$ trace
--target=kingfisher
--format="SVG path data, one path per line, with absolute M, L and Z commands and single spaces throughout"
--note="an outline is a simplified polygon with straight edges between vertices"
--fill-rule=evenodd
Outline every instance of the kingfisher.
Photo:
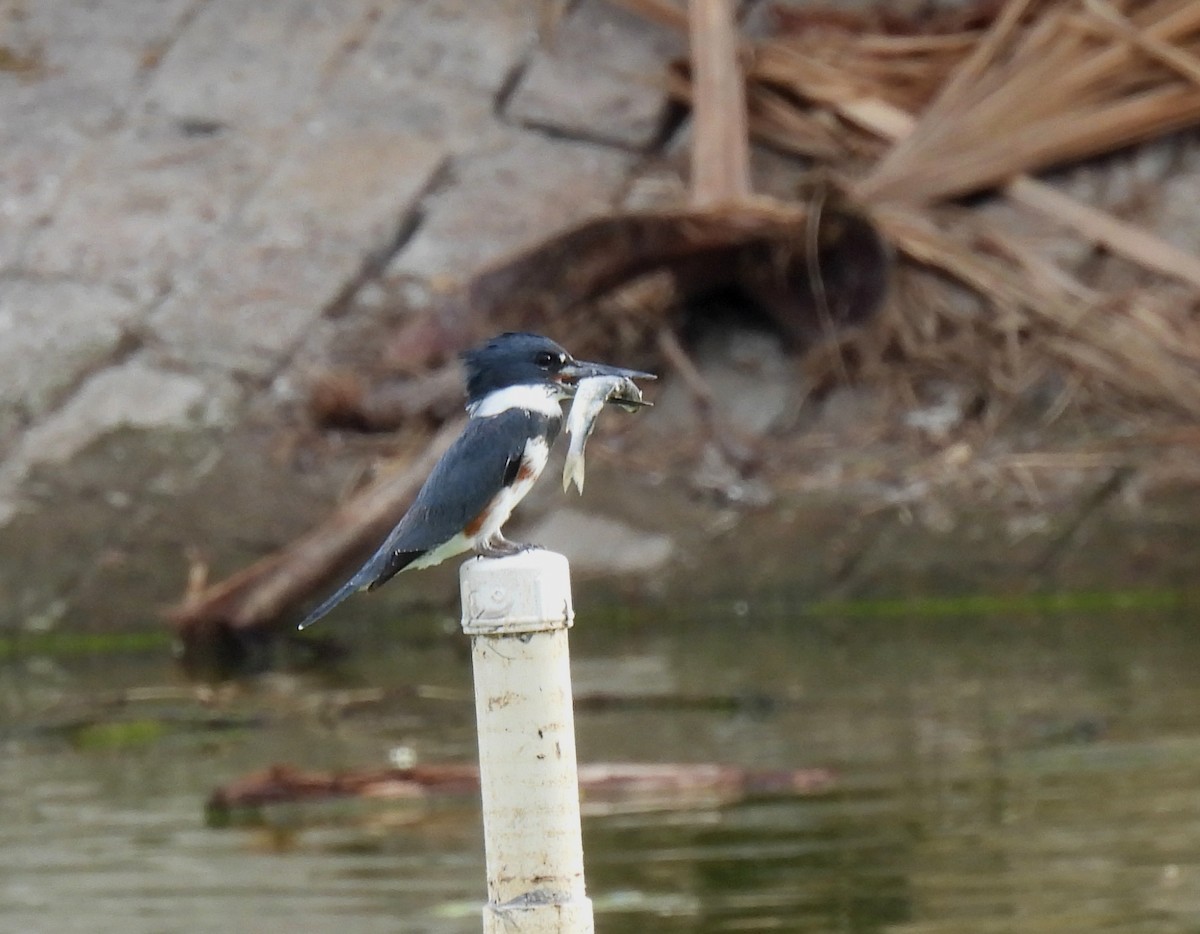
M 470 550 L 487 557 L 507 556 L 534 547 L 509 541 L 502 535 L 502 526 L 542 473 L 562 422 L 561 402 L 572 397 L 581 379 L 598 376 L 655 379 L 653 374 L 574 359 L 563 347 L 546 337 L 531 333 L 508 332 L 462 354 L 466 375 L 468 421 L 464 429 L 433 468 L 405 515 L 363 566 L 298 625 L 303 630 L 320 619 L 355 592 L 375 590 L 401 571 L 435 566 L 450 557 Z

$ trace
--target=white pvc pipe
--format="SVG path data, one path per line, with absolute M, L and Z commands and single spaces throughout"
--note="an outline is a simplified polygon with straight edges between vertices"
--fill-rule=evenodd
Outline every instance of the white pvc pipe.
M 483 910 L 485 934 L 589 934 L 594 931 L 592 907 L 585 890 L 567 630 L 573 621 L 568 562 L 562 555 L 533 549 L 507 558 L 467 560 L 460 569 L 463 628 L 472 641 L 489 904 Z

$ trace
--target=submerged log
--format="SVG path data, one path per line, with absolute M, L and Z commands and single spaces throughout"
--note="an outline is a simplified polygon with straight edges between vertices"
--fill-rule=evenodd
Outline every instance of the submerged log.
M 213 630 L 242 630 L 274 625 L 316 589 L 329 582 L 352 556 L 374 547 L 402 515 L 431 469 L 462 428 L 457 420 L 444 426 L 424 453 L 404 469 L 374 482 L 334 511 L 326 521 L 276 553 L 266 557 L 224 581 L 187 596 L 183 602 L 168 611 L 168 616 L 185 642 L 213 637 Z
M 685 764 L 596 763 L 579 765 L 579 782 L 586 812 L 601 813 L 616 810 L 683 810 L 731 805 L 751 798 L 815 796 L 832 792 L 836 785 L 836 775 L 829 769 L 753 769 L 727 764 Z M 476 795 L 479 785 L 478 767 L 472 764 L 441 763 L 399 768 L 374 768 L 336 772 L 307 772 L 288 765 L 275 765 L 232 782 L 214 791 L 205 806 L 211 822 L 221 824 L 272 805 L 309 803 L 344 798 L 387 800 L 421 800 Z

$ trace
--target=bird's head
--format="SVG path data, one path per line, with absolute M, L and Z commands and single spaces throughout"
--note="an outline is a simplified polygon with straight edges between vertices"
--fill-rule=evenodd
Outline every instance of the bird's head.
M 516 387 L 542 387 L 553 398 L 560 401 L 573 395 L 580 379 L 593 376 L 621 376 L 630 378 L 655 379 L 653 374 L 595 363 L 577 361 L 559 344 L 541 335 L 509 332 L 497 336 L 463 354 L 466 369 L 469 403 L 476 404 L 495 392 Z

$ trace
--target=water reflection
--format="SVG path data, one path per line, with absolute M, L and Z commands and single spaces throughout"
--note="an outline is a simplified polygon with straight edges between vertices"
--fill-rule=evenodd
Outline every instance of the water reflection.
M 838 776 L 834 791 L 814 798 L 756 800 L 728 807 L 592 816 L 584 823 L 588 878 L 602 932 L 834 931 L 889 932 L 1100 930 L 1194 933 L 1200 926 L 1200 633 L 1188 612 L 863 619 L 798 617 L 786 596 L 740 608 L 710 606 L 684 614 L 585 612 L 573 636 L 577 689 L 639 695 L 643 702 L 598 704 L 578 712 L 580 756 L 593 760 L 725 762 L 760 768 L 828 767 Z M 405 637 L 384 625 L 364 625 L 336 683 L 275 675 L 214 707 L 195 702 L 161 650 L 61 657 L 17 654 L 0 667 L 0 696 L 6 712 L 0 768 L 0 932 L 390 931 L 477 932 L 484 872 L 477 806 L 465 799 L 364 810 L 275 808 L 261 827 L 215 830 L 203 826 L 202 803 L 215 785 L 278 760 L 311 768 L 377 765 L 398 745 L 429 761 L 470 760 L 474 749 L 467 663 L 454 638 L 440 639 L 438 620 Z M 349 688 L 397 688 L 378 703 L 343 703 Z

